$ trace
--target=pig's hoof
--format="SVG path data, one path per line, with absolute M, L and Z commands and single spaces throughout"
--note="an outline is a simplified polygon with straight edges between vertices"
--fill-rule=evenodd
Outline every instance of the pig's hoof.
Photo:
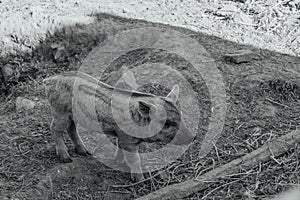
M 93 155 L 84 147 L 77 147 L 76 149 L 75 147 L 75 152 L 80 155 L 86 156 Z
M 131 177 L 132 181 L 136 182 L 140 182 L 145 180 L 144 175 L 141 173 L 134 173 L 130 175 L 132 176 Z
M 60 162 L 67 163 L 73 162 L 72 161 L 72 160 L 68 153 L 69 152 L 64 151 L 60 151 L 62 152 L 58 153 L 58 155 Z

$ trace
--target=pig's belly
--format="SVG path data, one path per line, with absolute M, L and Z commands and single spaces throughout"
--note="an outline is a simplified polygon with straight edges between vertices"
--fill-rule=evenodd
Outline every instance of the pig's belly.
M 95 131 L 97 132 L 101 132 L 101 122 L 98 122 L 96 112 L 93 108 L 92 110 L 92 106 L 86 106 L 79 103 L 73 101 L 72 110 L 73 118 L 75 122 L 80 124 L 83 127 L 89 130 Z

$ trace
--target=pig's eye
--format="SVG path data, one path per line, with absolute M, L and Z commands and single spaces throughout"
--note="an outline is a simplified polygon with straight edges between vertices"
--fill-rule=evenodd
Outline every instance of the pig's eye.
M 176 126 L 177 125 L 176 122 L 174 122 L 167 120 L 165 124 L 166 129 L 167 128 L 171 126 Z

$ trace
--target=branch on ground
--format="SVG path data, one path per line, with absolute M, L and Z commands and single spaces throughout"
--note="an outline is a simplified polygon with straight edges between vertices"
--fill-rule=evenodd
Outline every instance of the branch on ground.
M 293 147 L 295 144 L 300 142 L 300 130 L 295 130 L 287 134 L 268 143 L 248 154 L 240 158 L 234 160 L 220 167 L 210 171 L 194 179 L 183 182 L 177 184 L 171 185 L 139 198 L 136 200 L 150 200 L 173 199 L 178 199 L 186 197 L 194 193 L 207 189 L 209 185 L 208 182 L 216 182 L 219 178 L 240 172 L 242 170 L 246 170 L 254 167 L 260 163 L 263 163 L 275 158 L 283 154 Z

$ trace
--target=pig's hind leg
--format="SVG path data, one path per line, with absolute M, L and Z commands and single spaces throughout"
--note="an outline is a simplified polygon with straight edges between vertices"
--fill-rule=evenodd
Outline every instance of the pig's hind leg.
M 67 147 L 65 144 L 63 137 L 63 135 L 67 128 L 69 123 L 69 119 L 66 115 L 55 113 L 53 116 L 52 122 L 51 123 L 50 128 L 52 135 L 53 138 L 56 145 L 56 153 L 60 161 L 65 163 L 72 162 L 72 160 L 69 155 Z

